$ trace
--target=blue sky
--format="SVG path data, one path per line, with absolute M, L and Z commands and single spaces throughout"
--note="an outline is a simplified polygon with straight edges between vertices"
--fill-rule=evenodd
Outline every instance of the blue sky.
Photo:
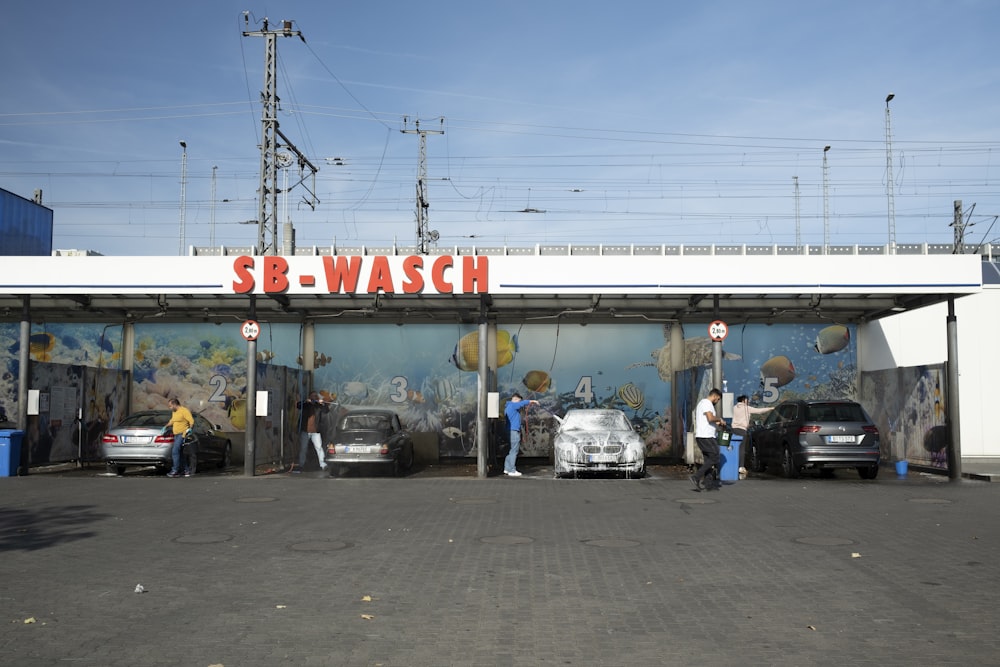
M 885 99 L 889 92 L 896 243 L 951 243 L 953 200 L 962 200 L 967 216 L 966 242 L 998 239 L 1000 156 L 1000 74 L 993 32 L 1000 23 L 1000 4 L 986 1 L 690 2 L 624 0 L 620 2 L 273 2 L 263 6 L 220 0 L 152 5 L 135 2 L 60 3 L 7 0 L 0 32 L 3 91 L 0 101 L 0 187 L 30 199 L 37 188 L 55 212 L 55 248 L 94 249 L 109 255 L 179 254 L 182 147 L 187 142 L 185 245 L 256 245 L 256 219 L 264 39 L 242 36 L 246 10 L 252 31 L 290 19 L 306 39 L 278 39 L 279 129 L 319 168 L 316 211 L 301 204 L 301 187 L 279 200 L 278 216 L 293 220 L 299 245 L 414 245 L 418 138 L 401 132 L 404 116 L 446 134 L 427 136 L 429 227 L 440 232 L 440 245 L 795 243 L 823 244 L 826 218 L 831 244 L 884 244 L 889 240 Z M 824 192 L 823 149 L 829 150 Z

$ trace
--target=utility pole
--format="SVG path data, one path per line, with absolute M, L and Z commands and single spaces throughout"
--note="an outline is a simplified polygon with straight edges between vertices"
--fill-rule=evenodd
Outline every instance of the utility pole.
M 215 243 L 216 205 L 216 190 L 217 166 L 213 166 L 212 169 L 211 196 L 211 210 L 210 229 L 209 246 L 214 247 Z
M 800 193 L 798 176 L 793 176 L 794 190 L 795 228 L 795 248 L 801 248 L 801 229 L 800 206 Z
M 408 117 L 404 117 L 404 126 L 401 132 L 407 134 L 419 134 L 419 151 L 418 178 L 416 186 L 416 207 L 418 251 L 422 254 L 428 254 L 430 242 L 436 243 L 439 238 L 438 230 L 428 230 L 428 216 L 429 202 L 426 184 L 427 180 L 426 157 L 426 136 L 430 134 L 443 135 L 443 117 L 439 118 L 442 130 L 430 130 L 420 129 L 420 120 L 415 120 L 413 129 L 407 129 Z
M 965 226 L 963 218 L 962 200 L 955 200 L 953 204 L 953 221 L 951 224 L 954 228 L 954 239 L 953 254 L 964 254 L 964 238 Z
M 305 41 L 300 32 L 292 29 L 292 21 L 283 21 L 280 30 L 269 29 L 268 19 L 264 18 L 261 30 L 242 32 L 243 36 L 256 36 L 265 38 L 264 86 L 261 94 L 262 112 L 262 125 L 260 171 L 257 254 L 279 254 L 277 203 L 278 186 L 277 181 L 277 152 L 280 141 L 297 156 L 300 170 L 309 167 L 313 181 L 313 187 L 306 201 L 313 209 L 318 202 L 315 193 L 315 174 L 318 169 L 296 148 L 288 140 L 280 131 L 277 116 L 279 101 L 277 94 L 276 61 L 276 49 L 277 37 L 291 37 L 296 36 Z M 249 26 L 249 14 L 244 12 L 245 25 Z M 303 182 L 303 178 L 296 185 Z

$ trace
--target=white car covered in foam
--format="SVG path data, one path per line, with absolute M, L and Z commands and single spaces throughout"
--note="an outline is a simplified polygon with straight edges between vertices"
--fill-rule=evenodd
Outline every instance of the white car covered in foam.
M 645 472 L 645 445 L 623 411 L 615 409 L 569 409 L 561 421 L 554 440 L 554 470 L 557 477 L 573 476 L 579 473 L 604 472 L 613 472 L 625 477 L 642 477 Z

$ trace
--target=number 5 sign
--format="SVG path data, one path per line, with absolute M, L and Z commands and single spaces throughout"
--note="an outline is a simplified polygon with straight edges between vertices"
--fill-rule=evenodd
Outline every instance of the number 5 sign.
M 709 337 L 716 342 L 721 342 L 728 336 L 728 328 L 725 322 L 719 320 L 715 320 L 709 325 L 708 329 Z

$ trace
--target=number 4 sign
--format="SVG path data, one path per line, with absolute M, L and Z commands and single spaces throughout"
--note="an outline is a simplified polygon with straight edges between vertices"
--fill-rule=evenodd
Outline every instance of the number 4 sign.
M 721 342 L 728 336 L 728 328 L 725 322 L 719 320 L 715 320 L 709 325 L 708 329 L 709 337 L 716 342 Z

